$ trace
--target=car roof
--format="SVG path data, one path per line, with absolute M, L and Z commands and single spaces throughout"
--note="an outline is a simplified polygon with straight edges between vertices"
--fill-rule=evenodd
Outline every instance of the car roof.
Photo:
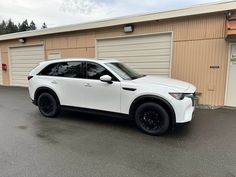
M 102 64 L 103 63 L 110 63 L 119 62 L 118 60 L 107 58 L 98 58 L 100 59 L 92 58 L 62 58 L 64 59 L 59 59 L 44 61 L 41 63 L 49 63 L 47 64 L 62 62 L 78 61 L 89 61 L 98 63 Z

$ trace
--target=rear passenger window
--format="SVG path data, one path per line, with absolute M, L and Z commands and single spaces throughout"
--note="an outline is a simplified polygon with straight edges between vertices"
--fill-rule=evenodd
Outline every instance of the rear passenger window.
M 83 78 L 83 71 L 82 62 L 60 62 L 62 63 L 58 63 L 52 64 L 48 66 L 44 69 L 41 71 L 40 75 L 49 76 L 65 77 L 74 78 Z

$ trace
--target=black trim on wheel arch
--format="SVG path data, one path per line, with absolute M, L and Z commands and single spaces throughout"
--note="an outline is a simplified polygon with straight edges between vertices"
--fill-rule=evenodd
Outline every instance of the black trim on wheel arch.
M 144 101 L 145 104 L 145 100 L 152 101 L 154 102 L 157 101 L 163 102 L 164 104 L 168 106 L 168 107 L 171 111 L 170 114 L 171 118 L 172 128 L 174 128 L 176 123 L 176 117 L 175 112 L 172 106 L 168 101 L 161 97 L 154 95 L 143 95 L 145 96 L 141 96 L 135 99 L 132 103 L 130 107 L 129 113 L 131 117 L 133 117 L 135 112 L 136 106 L 140 102 Z M 168 113 L 169 115 L 169 112 Z
M 35 91 L 35 93 L 33 102 L 36 106 L 37 105 L 37 101 L 41 93 L 47 92 L 48 93 L 52 94 L 55 98 L 58 104 L 59 105 L 60 105 L 60 101 L 56 93 L 51 89 L 47 87 L 41 87 L 39 88 Z

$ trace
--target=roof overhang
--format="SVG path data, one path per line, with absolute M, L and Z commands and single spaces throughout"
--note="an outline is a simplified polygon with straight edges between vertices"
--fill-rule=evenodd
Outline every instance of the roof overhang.
M 235 1 L 224 2 L 212 4 L 205 4 L 183 9 L 168 11 L 164 12 L 154 13 L 136 16 L 130 16 L 112 19 L 106 20 L 87 23 L 71 25 L 52 28 L 23 32 L 4 35 L 0 36 L 0 41 L 15 39 L 31 37 L 46 35 L 53 34 L 69 32 L 85 30 L 100 28 L 121 25 L 135 23 L 151 21 L 158 20 L 168 19 L 181 17 L 197 15 L 212 13 L 219 12 L 227 11 L 236 9 L 236 1 L 234 0 Z

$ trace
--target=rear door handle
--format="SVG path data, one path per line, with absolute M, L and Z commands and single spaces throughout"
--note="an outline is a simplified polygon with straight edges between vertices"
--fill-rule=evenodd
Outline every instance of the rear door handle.
M 88 87 L 93 87 L 88 83 L 87 83 L 83 86 Z

